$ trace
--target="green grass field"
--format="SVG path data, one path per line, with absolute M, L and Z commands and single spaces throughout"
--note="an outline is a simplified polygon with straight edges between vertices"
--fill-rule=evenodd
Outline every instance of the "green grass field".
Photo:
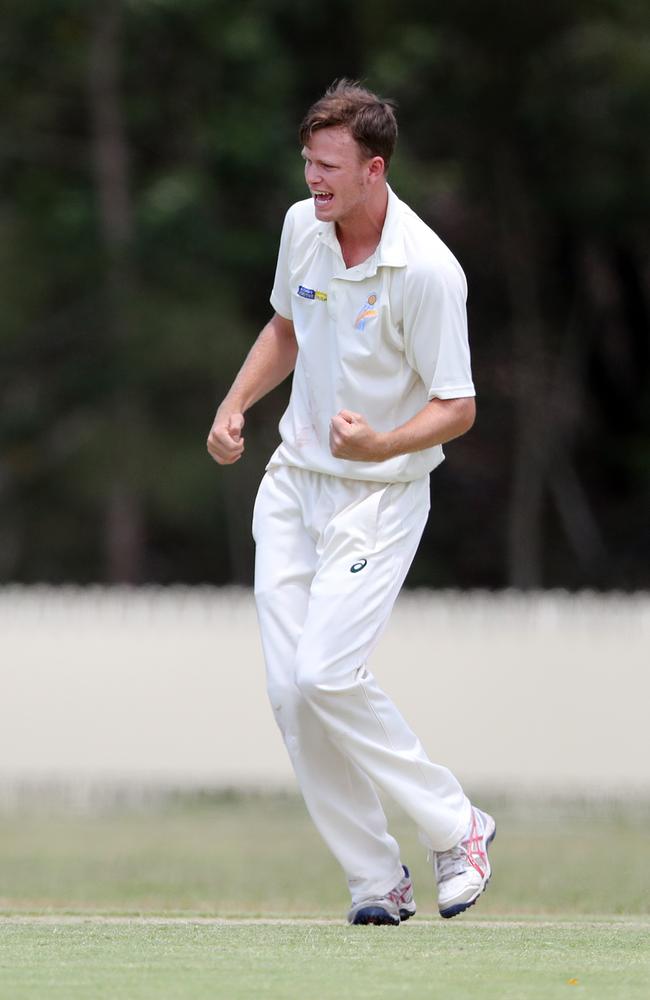
M 503 998 L 552 1000 L 556 997 L 650 998 L 650 841 L 647 835 L 648 804 L 509 803 L 488 797 L 479 801 L 497 816 L 498 832 L 492 851 L 493 881 L 478 906 L 451 922 L 437 918 L 430 870 L 412 827 L 399 815 L 392 822 L 414 877 L 419 915 L 399 928 L 349 928 L 344 921 L 348 898 L 341 874 L 319 841 L 301 804 L 294 796 L 172 795 L 135 804 L 110 800 L 82 810 L 62 801 L 31 800 L 4 810 L 0 818 L 0 1000 L 126 1000 L 236 998 L 323 1000 L 330 998 Z

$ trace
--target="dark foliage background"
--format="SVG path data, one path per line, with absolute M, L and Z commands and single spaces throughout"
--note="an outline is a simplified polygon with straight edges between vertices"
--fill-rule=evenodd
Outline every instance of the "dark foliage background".
M 448 460 L 432 479 L 433 515 L 409 582 L 436 586 L 641 588 L 650 586 L 650 454 L 648 209 L 650 77 L 650 7 L 640 0 L 550 0 L 536 6 L 484 0 L 330 3 L 317 12 L 285 0 L 104 0 L 6 0 L 0 20 L 0 97 L 4 135 L 0 154 L 0 579 L 17 581 L 250 582 L 252 554 L 249 526 L 253 497 L 287 397 L 287 385 L 250 412 L 246 460 L 224 471 L 207 459 L 204 443 L 215 409 L 266 317 L 279 231 L 285 209 L 304 193 L 296 129 L 304 110 L 336 76 L 353 76 L 399 102 L 401 139 L 390 182 L 450 246 L 468 273 L 470 324 L 480 415 L 471 434 L 447 448 Z

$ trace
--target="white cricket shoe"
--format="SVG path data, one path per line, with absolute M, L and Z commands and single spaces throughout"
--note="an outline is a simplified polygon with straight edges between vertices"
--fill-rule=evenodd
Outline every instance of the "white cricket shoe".
M 472 807 L 471 819 L 467 830 L 462 840 L 454 847 L 446 851 L 433 853 L 433 866 L 438 888 L 438 899 L 439 911 L 442 917 L 449 918 L 462 912 L 474 904 L 487 886 L 491 875 L 491 869 L 488 857 L 488 846 L 495 837 L 496 825 L 493 818 L 476 807 Z
M 354 905 L 348 913 L 348 923 L 358 925 L 396 925 L 414 915 L 416 911 L 411 879 L 408 868 L 403 865 L 404 875 L 396 887 L 384 896 L 365 899 Z

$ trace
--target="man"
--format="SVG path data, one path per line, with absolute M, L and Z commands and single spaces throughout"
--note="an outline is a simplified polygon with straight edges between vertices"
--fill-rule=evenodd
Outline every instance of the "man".
M 216 416 L 208 440 L 208 451 L 219 464 L 230 465 L 244 454 L 244 412 L 294 371 L 291 400 L 280 424 L 281 443 L 269 462 L 255 505 L 252 530 L 256 541 L 255 592 L 271 703 L 311 817 L 346 874 L 353 902 L 347 919 L 354 924 L 398 924 L 416 912 L 411 882 L 387 823 L 377 790 L 391 796 L 415 820 L 433 856 L 441 916 L 451 917 L 473 905 L 491 876 L 486 847 L 495 835 L 495 820 L 470 804 L 452 773 L 429 760 L 418 740 L 365 666 L 410 566 L 429 513 L 429 472 L 443 460 L 441 445 L 469 430 L 475 413 L 466 324 L 466 282 L 459 264 L 440 240 L 387 186 L 386 175 L 398 133 L 392 106 L 358 85 L 342 80 L 309 110 L 299 131 L 310 198 L 294 205 L 285 218 L 271 303 L 276 313 L 260 334 Z

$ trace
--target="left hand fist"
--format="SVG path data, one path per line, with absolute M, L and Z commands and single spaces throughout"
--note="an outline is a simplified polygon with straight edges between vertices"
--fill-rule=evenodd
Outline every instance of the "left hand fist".
M 362 415 L 347 410 L 343 410 L 331 419 L 329 440 L 331 452 L 334 457 L 357 461 L 381 461 L 384 457 L 381 446 L 383 436 L 377 432 L 370 426 Z

